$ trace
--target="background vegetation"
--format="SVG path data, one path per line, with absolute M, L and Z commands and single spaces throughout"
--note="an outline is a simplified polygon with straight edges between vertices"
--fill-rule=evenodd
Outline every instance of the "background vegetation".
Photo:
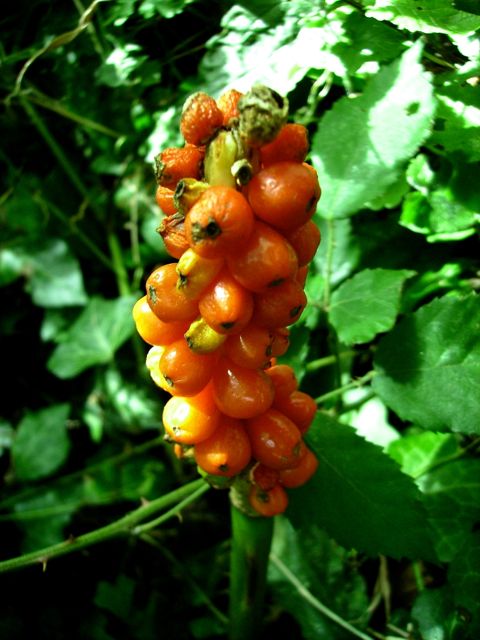
M 148 0 L 82 1 L 18 0 L 2 12 L 0 53 L 1 129 L 0 253 L 2 386 L 0 416 L 0 559 L 7 560 L 96 530 L 165 495 L 176 514 L 181 497 L 169 493 L 198 477 L 195 468 L 178 463 L 162 440 L 160 419 L 164 397 L 144 373 L 145 345 L 135 336 L 130 310 L 153 266 L 169 260 L 155 231 L 159 220 L 151 160 L 164 147 L 179 144 L 178 115 L 186 95 L 202 89 L 217 97 L 226 88 L 246 89 L 260 81 L 289 96 L 292 119 L 307 126 L 311 135 L 311 161 L 318 170 L 324 193 L 316 217 L 324 237 L 306 285 L 310 304 L 292 335 L 292 346 L 286 358 L 321 408 L 309 440 L 321 460 L 317 477 L 303 489 L 292 491 L 289 511 L 276 521 L 265 617 L 268 637 L 341 640 L 350 637 L 423 640 L 476 639 L 480 636 L 479 439 L 480 434 L 479 173 L 480 149 L 480 11 L 476 0 L 308 0 L 274 1 Z M 142 535 L 96 537 L 96 545 L 51 561 L 38 553 L 30 566 L 1 576 L 0 637 L 121 639 L 224 638 L 228 591 L 229 510 L 226 492 L 209 490 L 172 519 Z

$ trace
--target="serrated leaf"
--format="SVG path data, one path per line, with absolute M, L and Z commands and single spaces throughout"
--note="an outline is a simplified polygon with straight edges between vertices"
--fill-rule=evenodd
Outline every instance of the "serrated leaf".
M 415 478 L 426 472 L 436 461 L 444 459 L 451 459 L 452 455 L 456 455 L 460 450 L 456 437 L 451 434 L 428 432 L 429 431 L 405 436 L 390 443 L 387 450 L 389 455 L 402 466 L 402 471 Z
M 318 171 L 323 191 L 318 210 L 321 216 L 327 218 L 339 218 L 354 214 L 368 202 L 380 196 L 398 177 L 401 165 L 412 156 L 429 133 L 435 107 L 430 79 L 420 64 L 421 46 L 420 41 L 405 52 L 402 57 L 382 70 L 367 83 L 364 93 L 358 97 L 345 97 L 337 101 L 329 112 L 320 121 L 319 128 L 312 141 L 312 159 Z
M 18 426 L 12 449 L 13 462 L 17 479 L 27 481 L 34 480 L 48 476 L 57 470 L 66 459 L 70 448 L 70 443 L 66 430 L 66 423 L 70 410 L 70 404 L 58 404 L 25 416 Z
M 369 0 L 363 4 L 369 8 L 365 15 L 381 20 L 388 20 L 402 29 L 407 29 L 414 32 L 419 31 L 426 33 L 451 33 L 460 34 L 473 32 L 480 27 L 480 18 L 476 16 L 454 8 L 451 0 Z
M 374 360 L 374 366 L 377 373 L 373 380 L 373 387 L 384 402 L 402 418 L 416 423 L 423 428 L 442 431 L 449 429 L 453 431 L 480 434 L 480 297 L 473 294 L 467 298 L 446 297 L 437 299 L 405 318 L 386 336 L 380 341 Z
M 290 494 L 289 516 L 296 527 L 310 527 L 314 525 L 326 530 L 337 542 L 348 549 L 353 548 L 371 555 L 384 554 L 397 558 L 401 557 L 434 559 L 426 515 L 420 501 L 421 495 L 414 483 L 379 447 L 368 442 L 356 434 L 352 427 L 339 423 L 325 414 L 319 413 L 309 432 L 309 443 L 319 459 L 319 466 L 315 475 L 304 488 L 297 489 Z
M 400 297 L 403 284 L 407 278 L 416 275 L 414 271 L 405 270 L 367 269 L 359 272 L 341 285 L 332 293 L 329 314 L 329 320 L 337 332 L 340 340 L 347 345 L 370 342 L 378 333 L 386 331 L 392 328 L 400 308 Z
M 100 298 L 93 298 L 72 326 L 70 330 L 64 334 L 62 343 L 58 345 L 49 359 L 47 365 L 48 369 L 60 378 L 71 378 L 88 368 L 95 365 L 108 363 L 112 360 L 116 350 L 133 334 L 134 326 L 132 315 L 132 307 L 135 301 L 134 297 L 123 297 L 115 300 L 107 300 Z

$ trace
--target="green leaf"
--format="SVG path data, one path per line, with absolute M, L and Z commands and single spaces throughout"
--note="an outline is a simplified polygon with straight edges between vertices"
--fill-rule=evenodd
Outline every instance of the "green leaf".
M 58 404 L 36 412 L 27 414 L 19 423 L 12 449 L 13 462 L 17 479 L 25 481 L 36 480 L 52 474 L 66 461 L 70 447 L 70 443 L 66 429 L 66 423 L 70 410 L 70 404 Z
M 477 530 L 466 541 L 449 567 L 448 575 L 449 581 L 453 588 L 456 607 L 461 613 L 466 623 L 465 626 L 469 638 L 478 638 L 480 633 L 480 611 L 478 597 L 480 593 L 480 534 Z
M 453 5 L 458 9 L 470 13 L 477 15 L 480 15 L 480 6 L 476 0 L 453 0 Z
M 326 533 L 314 525 L 297 532 L 286 518 L 280 517 L 275 519 L 272 553 L 293 573 L 318 601 L 345 620 L 355 620 L 355 626 L 365 627 L 367 622 L 368 603 L 365 583 L 354 564 L 349 562 L 349 553 L 328 537 Z M 274 563 L 270 561 L 268 579 L 277 603 L 296 619 L 302 630 L 302 637 L 308 640 L 327 638 L 331 640 L 344 640 L 345 631 L 312 606 L 278 568 Z
M 98 297 L 90 300 L 86 308 L 63 337 L 63 342 L 56 347 L 47 364 L 49 370 L 60 378 L 72 378 L 91 366 L 107 363 L 111 361 L 117 349 L 133 334 L 134 326 L 132 315 L 132 308 L 135 301 L 134 297 L 124 297 L 114 300 L 106 300 Z
M 337 422 L 325 414 L 319 413 L 309 432 L 308 442 L 318 457 L 319 466 L 315 475 L 306 486 L 291 492 L 288 513 L 295 527 L 307 528 L 317 526 L 325 530 L 340 544 L 348 549 L 353 548 L 371 555 L 383 554 L 398 558 L 402 557 L 434 559 L 426 513 L 420 501 L 421 495 L 414 483 L 379 447 L 364 440 L 349 426 Z
M 327 18 L 319 16 L 318 9 L 309 3 L 296 1 L 287 3 L 264 2 L 260 11 L 257 3 L 234 4 L 221 19 L 222 32 L 208 41 L 208 50 L 201 63 L 200 70 L 208 91 L 214 95 L 220 94 L 229 86 L 234 86 L 241 91 L 248 91 L 256 82 L 270 86 L 282 94 L 291 92 L 311 69 L 333 69 L 340 75 L 345 75 L 345 67 L 338 57 L 330 52 L 331 44 L 340 40 L 342 31 L 341 22 L 333 11 L 329 16 L 329 39 L 325 41 L 323 25 Z M 310 13 L 321 26 L 305 26 L 298 20 L 301 11 L 302 22 L 306 22 Z
M 404 319 L 386 336 L 380 341 L 374 360 L 374 366 L 377 373 L 373 380 L 373 387 L 385 403 L 402 418 L 416 423 L 423 428 L 443 431 L 448 429 L 466 433 L 480 433 L 480 396 L 479 391 L 480 369 L 480 297 L 473 294 L 467 298 L 446 297 L 435 300 Z
M 467 156 L 470 161 L 474 162 L 480 160 L 480 99 L 477 88 L 466 84 L 462 86 L 456 84 L 449 86 L 443 86 L 437 90 L 436 95 L 438 103 L 435 126 L 428 144 L 433 144 L 435 150 L 458 151 Z
M 397 180 L 402 164 L 411 157 L 429 134 L 435 106 L 429 76 L 424 71 L 419 61 L 421 54 L 421 43 L 418 42 L 405 52 L 401 58 L 383 69 L 367 83 L 364 93 L 358 97 L 345 97 L 337 101 L 329 112 L 320 121 L 319 128 L 312 141 L 312 159 L 319 173 L 323 193 L 319 205 L 319 214 L 326 218 L 339 218 L 354 214 L 368 202 L 382 195 Z
M 459 640 L 466 637 L 462 634 L 458 634 L 459 628 L 464 627 L 459 618 L 459 612 L 455 610 L 451 589 L 447 587 L 431 590 L 425 590 L 421 592 L 415 601 L 412 610 L 412 618 L 417 621 L 423 640 Z
M 388 20 L 402 29 L 406 29 L 414 32 L 419 31 L 426 33 L 453 33 L 458 34 L 469 33 L 480 28 L 480 17 L 453 8 L 451 0 L 364 0 L 364 4 L 368 9 L 366 15 L 381 20 Z
M 367 269 L 357 273 L 332 293 L 329 314 L 329 320 L 337 332 L 340 340 L 347 345 L 370 342 L 378 333 L 386 331 L 392 328 L 400 308 L 400 297 L 403 284 L 407 278 L 416 275 L 414 271 L 405 270 Z
M 389 455 L 397 462 L 401 465 L 403 472 L 415 478 L 427 472 L 432 465 L 442 460 L 449 460 L 460 452 L 457 439 L 453 434 L 437 433 L 427 431 L 419 433 L 407 435 L 390 443 L 387 450 Z
M 87 300 L 83 282 L 83 278 L 78 261 L 70 252 L 68 246 L 64 241 L 57 239 L 51 239 L 33 250 L 31 248 L 25 258 L 24 267 L 29 277 L 28 288 L 31 293 L 33 302 L 39 306 L 51 308 L 70 306 L 84 305 Z
M 193 0 L 143 0 L 138 9 L 139 13 L 146 19 L 153 18 L 157 13 L 165 18 L 171 18 L 185 10 L 185 7 L 195 1 Z

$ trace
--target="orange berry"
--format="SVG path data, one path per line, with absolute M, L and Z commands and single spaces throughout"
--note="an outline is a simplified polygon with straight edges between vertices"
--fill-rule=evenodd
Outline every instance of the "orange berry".
M 203 152 L 194 145 L 188 144 L 181 148 L 167 148 L 160 153 L 155 159 L 155 172 L 157 181 L 159 185 L 175 189 L 177 182 L 183 178 L 192 178 L 199 179 L 203 157 Z
M 238 102 L 243 94 L 235 89 L 228 90 L 219 97 L 216 104 L 222 113 L 223 119 L 222 126 L 228 126 L 231 119 L 239 117 Z
M 291 488 L 296 488 L 301 486 L 307 482 L 314 474 L 318 467 L 318 460 L 314 453 L 305 446 L 306 451 L 299 463 L 296 467 L 289 469 L 281 470 L 279 473 L 279 481 L 284 487 Z
M 244 426 L 240 420 L 226 416 L 222 416 L 219 425 L 211 437 L 196 445 L 194 449 L 194 456 L 197 463 L 204 471 L 210 474 L 227 477 L 235 476 L 245 468 L 251 459 L 251 445 Z
M 233 363 L 226 358 L 222 358 L 215 369 L 212 379 L 215 401 L 221 412 L 229 416 L 242 419 L 249 418 L 262 414 L 272 405 L 274 394 L 274 389 L 271 379 L 261 370 L 243 368 Z
M 188 211 L 185 221 L 185 231 L 190 246 L 200 255 L 206 258 L 212 258 L 225 257 L 250 237 L 254 227 L 254 218 L 252 210 L 244 196 L 233 188 L 220 185 L 208 188 Z
M 166 381 L 171 395 L 191 396 L 195 395 L 201 391 L 206 385 L 210 381 L 213 369 L 218 358 L 218 354 L 197 354 L 190 350 L 184 338 L 182 338 L 171 344 L 166 346 L 159 361 L 159 371 Z
M 183 107 L 180 124 L 180 130 L 186 142 L 195 145 L 205 144 L 223 124 L 223 115 L 212 97 L 203 92 L 198 92 L 188 97 Z
M 273 406 L 279 410 L 292 420 L 303 434 L 308 430 L 317 412 L 317 405 L 314 399 L 308 394 L 298 390 L 294 390 L 289 394 L 280 393 L 275 395 Z
M 300 431 L 293 422 L 278 410 L 270 408 L 262 414 L 247 420 L 246 426 L 252 447 L 253 457 L 259 462 L 272 469 L 279 470 L 295 467 L 299 462 L 303 453 L 302 446 L 302 437 Z
M 166 345 L 181 338 L 189 326 L 189 322 L 182 321 L 166 322 L 159 319 L 151 309 L 147 300 L 147 296 L 143 296 L 134 305 L 132 312 L 137 331 L 144 341 L 151 345 Z
M 151 273 L 146 282 L 146 289 L 148 304 L 157 317 L 164 322 L 192 320 L 198 316 L 198 303 L 187 298 L 177 286 L 178 276 L 175 263 L 170 263 L 157 268 Z
M 288 326 L 296 322 L 301 315 L 307 303 L 307 299 L 304 291 L 300 284 L 294 280 L 287 280 L 279 285 L 269 289 L 266 292 L 254 295 L 255 308 L 252 321 L 259 325 L 270 329 Z
M 257 463 L 252 469 L 250 474 L 250 478 L 253 484 L 264 491 L 267 491 L 273 488 L 278 482 L 279 476 L 279 472 L 266 466 L 261 463 Z
M 250 490 L 249 495 L 249 502 L 252 508 L 258 513 L 265 517 L 272 517 L 284 513 L 288 505 L 288 496 L 285 490 L 280 484 L 277 484 L 269 490 L 265 491 L 253 485 Z
M 290 332 L 288 328 L 281 327 L 273 330 L 272 333 L 271 356 L 274 357 L 278 357 L 283 355 L 287 352 L 289 345 L 289 336 Z
M 166 216 L 174 215 L 176 212 L 176 207 L 174 201 L 174 192 L 172 189 L 159 185 L 156 190 L 155 199 L 157 204 Z
M 295 229 L 286 235 L 287 240 L 293 248 L 297 256 L 299 266 L 306 266 L 314 257 L 321 240 L 321 235 L 320 230 L 313 220 L 309 220 L 303 225 Z
M 199 310 L 206 323 L 217 332 L 221 334 L 239 333 L 249 323 L 253 312 L 253 299 L 252 294 L 239 284 L 225 268 L 213 283 L 199 299 Z
M 233 363 L 246 368 L 263 368 L 268 365 L 271 356 L 272 334 L 268 329 L 262 328 L 249 324 L 238 334 L 229 336 L 224 345 L 224 353 Z
M 169 215 L 163 219 L 158 229 L 158 231 L 162 237 L 167 251 L 174 258 L 179 259 L 189 247 L 189 244 L 185 234 L 184 221 L 184 217 L 178 213 L 174 213 L 173 215 Z
M 247 198 L 256 216 L 273 227 L 286 232 L 290 231 L 306 223 L 313 215 L 321 193 L 318 178 L 303 164 L 285 161 L 273 164 L 263 169 L 254 176 L 247 186 Z
M 210 437 L 215 431 L 219 423 L 221 415 L 215 404 L 212 387 L 209 383 L 201 392 L 191 397 L 175 396 L 169 399 L 164 407 L 162 418 L 166 433 L 176 442 L 184 444 L 196 444 Z
M 295 276 L 295 280 L 303 289 L 305 286 L 309 270 L 309 265 L 305 265 L 301 267 L 300 266 Z
M 279 232 L 261 221 L 257 221 L 249 238 L 243 241 L 240 248 L 227 257 L 227 263 L 231 273 L 244 287 L 252 291 L 260 293 L 277 286 L 287 279 L 294 276 L 298 267 L 297 257 L 291 245 Z
M 290 123 L 283 126 L 274 140 L 260 148 L 260 156 L 262 164 L 266 166 L 273 164 L 280 161 L 290 161 L 299 163 L 303 162 L 308 152 L 309 146 L 307 129 L 303 125 Z
M 275 389 L 275 398 L 288 396 L 298 388 L 298 382 L 294 370 L 289 365 L 283 364 L 276 364 L 265 370 L 267 375 L 271 378 Z

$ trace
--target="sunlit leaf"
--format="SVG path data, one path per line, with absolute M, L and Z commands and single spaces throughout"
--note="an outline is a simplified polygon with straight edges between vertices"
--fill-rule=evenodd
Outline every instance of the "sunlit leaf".
M 437 430 L 449 430 L 480 434 L 480 334 L 478 329 L 480 325 L 480 296 L 472 295 L 466 298 L 446 297 L 435 300 L 404 319 L 379 343 L 374 362 L 377 373 L 373 381 L 374 388 L 386 404 L 405 420 L 410 420 L 425 428 Z
M 422 47 L 417 43 L 405 52 L 400 59 L 383 69 L 369 81 L 362 95 L 355 97 L 345 97 L 337 101 L 331 110 L 321 120 L 317 132 L 312 141 L 312 159 L 318 171 L 323 191 L 318 210 L 321 216 L 328 218 L 339 218 L 354 214 L 369 201 L 382 195 L 398 177 L 401 165 L 412 156 L 429 133 L 435 106 L 430 81 L 419 62 Z
M 117 349 L 133 334 L 134 326 L 131 312 L 135 299 L 128 297 L 112 300 L 106 300 L 99 298 L 92 299 L 82 313 L 64 336 L 62 343 L 58 345 L 49 360 L 47 365 L 49 370 L 60 378 L 72 378 L 89 367 L 100 364 L 105 364 L 111 361 Z

